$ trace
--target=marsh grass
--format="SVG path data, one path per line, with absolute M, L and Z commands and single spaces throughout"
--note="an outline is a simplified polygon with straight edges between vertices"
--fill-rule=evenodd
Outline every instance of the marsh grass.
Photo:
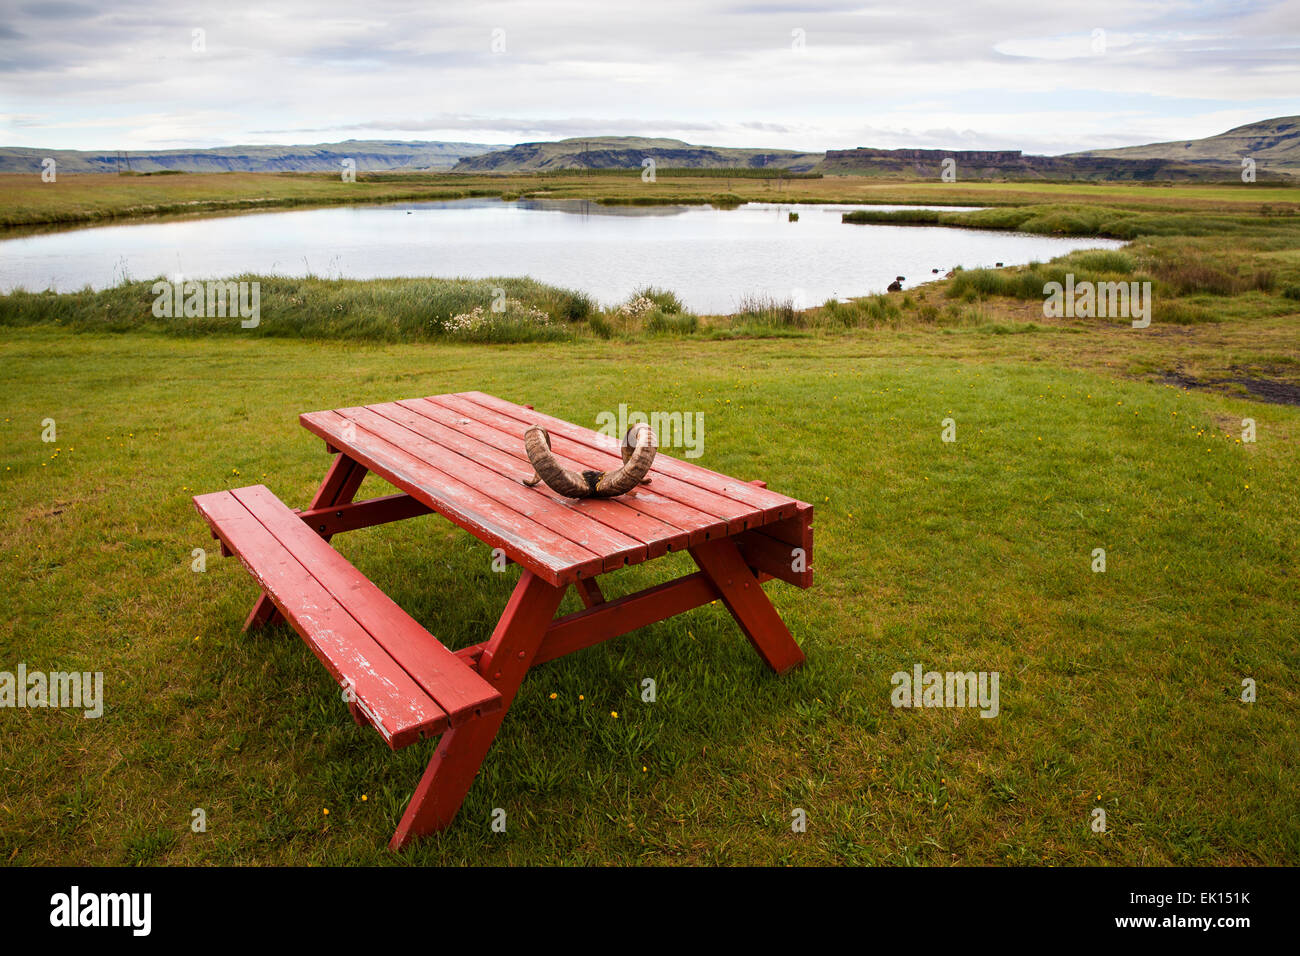
M 602 315 L 589 321 L 589 328 L 599 338 L 608 339 L 617 333 L 627 340 L 646 335 L 692 335 L 700 328 L 699 317 L 685 310 L 680 299 L 672 290 L 646 285 L 636 290 L 620 305 L 604 311 Z
M 499 196 L 503 189 L 491 184 L 458 183 L 423 174 L 393 174 L 378 178 L 362 173 L 355 182 L 343 183 L 338 175 L 239 173 L 203 174 L 174 172 L 170 175 L 121 176 L 93 174 L 59 176 L 56 183 L 44 184 L 37 175 L 0 174 L 0 227 L 82 223 L 200 213 L 233 213 L 271 208 L 410 201 L 427 201 Z
M 434 341 L 445 336 L 447 324 L 453 317 L 479 308 L 487 311 L 492 320 L 463 338 L 492 342 L 555 341 L 572 337 L 576 325 L 591 317 L 596 308 L 588 295 L 517 278 L 471 280 L 441 279 L 331 280 L 274 276 L 242 275 L 231 280 L 260 283 L 260 322 L 255 328 L 243 329 L 239 317 L 186 317 L 160 318 L 153 315 L 154 280 L 126 283 L 105 290 L 63 294 L 18 291 L 0 298 L 0 328 L 46 323 L 78 331 L 120 332 L 137 329 L 192 336 L 241 334 L 256 337 L 326 339 L 341 338 L 380 342 Z M 553 321 L 548 327 L 526 320 L 523 310 L 537 308 Z M 517 306 L 514 313 L 490 312 L 500 293 Z
M 645 316 L 644 323 L 644 328 L 649 334 L 691 335 L 699 330 L 699 319 L 695 315 L 678 311 L 667 312 L 657 309 Z
M 1000 297 L 1043 302 L 1047 282 L 1066 284 L 1066 275 L 1073 275 L 1075 283 L 1151 282 L 1153 293 L 1153 321 L 1182 326 L 1222 321 L 1227 310 L 1225 300 L 1247 301 L 1251 295 L 1265 294 L 1254 301 L 1267 308 L 1279 284 L 1276 259 L 1265 241 L 1242 242 L 1226 249 L 1222 243 L 1183 239 L 1137 242 L 1127 250 L 1076 251 L 1046 264 L 1035 262 L 1026 266 L 999 270 L 977 269 L 960 271 L 944 285 L 944 296 L 974 302 Z
M 879 326 L 900 321 L 903 315 L 903 309 L 886 295 L 877 295 L 848 300 L 830 300 L 825 303 L 818 314 L 818 325 L 828 328 L 840 328 L 847 329 Z
M 658 311 L 663 314 L 672 314 L 684 312 L 683 305 L 676 293 L 670 290 L 653 286 L 645 286 L 635 291 L 632 296 L 633 299 L 642 297 L 652 302 Z
M 1201 293 L 1222 296 L 1231 296 L 1250 291 L 1272 292 L 1276 284 L 1276 277 L 1270 269 L 1240 271 L 1227 267 L 1211 265 L 1203 262 L 1178 262 L 1156 267 L 1152 274 L 1164 283 L 1166 287 L 1176 295 L 1187 295 Z
M 1141 239 L 1120 250 L 1080 250 L 1047 262 L 1002 269 L 958 269 L 951 279 L 921 286 L 901 296 L 881 294 L 799 310 L 792 299 L 760 294 L 742 296 L 733 315 L 700 317 L 689 314 L 671 288 L 648 286 L 637 290 L 620 308 L 601 309 L 589 295 L 524 279 L 400 279 L 365 281 L 247 275 L 235 279 L 261 282 L 262 322 L 247 335 L 285 338 L 345 338 L 381 342 L 436 342 L 447 338 L 447 323 L 456 315 L 487 308 L 503 294 L 519 308 L 454 336 L 465 340 L 498 343 L 621 338 L 629 341 L 647 335 L 700 335 L 725 338 L 802 336 L 876 327 L 968 325 L 1001 320 L 983 313 L 1001 299 L 1041 304 L 1047 283 L 1086 282 L 1152 282 L 1156 323 L 1185 326 L 1288 312 L 1300 286 L 1300 254 L 1295 236 L 1287 235 L 1229 242 L 1194 237 Z M 226 318 L 154 318 L 152 282 L 135 282 L 104 290 L 65 294 L 18 292 L 0 298 L 0 327 L 45 324 L 80 330 L 126 331 L 141 329 L 184 335 L 245 333 L 237 320 Z M 526 317 L 535 308 L 551 320 L 542 325 Z M 966 308 L 942 309 L 937 297 Z
M 859 210 L 842 214 L 844 223 L 934 225 L 963 228 L 1006 230 L 1044 235 L 1069 236 L 1096 236 L 1128 240 L 1149 236 L 1188 236 L 1265 234 L 1275 228 L 1268 220 L 1241 215 L 1223 215 L 1200 211 L 1148 211 L 1097 204 L 1079 205 L 1036 204 L 965 211 L 921 209 L 890 210 Z
M 745 294 L 739 299 L 733 318 L 737 324 L 760 328 L 787 329 L 799 327 L 806 323 L 801 311 L 797 310 L 792 297 L 780 297 L 767 294 Z

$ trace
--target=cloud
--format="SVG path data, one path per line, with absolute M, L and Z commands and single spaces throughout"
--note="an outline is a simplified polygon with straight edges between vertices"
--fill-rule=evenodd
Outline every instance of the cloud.
M 73 148 L 130 148 L 351 138 L 478 138 L 490 142 L 611 134 L 661 135 L 714 144 L 820 149 L 862 145 L 916 145 L 1066 151 L 1218 132 L 1212 124 L 1300 112 L 1300 22 L 1286 2 L 1208 4 L 1187 0 L 1135 5 L 1123 0 L 1009 0 L 993 4 L 938 0 L 926 4 L 661 1 L 651 6 L 563 0 L 543 5 L 515 0 L 420 7 L 396 0 L 282 0 L 272 6 L 234 1 L 218 5 L 192 0 L 93 5 L 56 1 L 18 6 L 0 30 L 0 102 L 24 122 L 0 121 L 8 144 Z M 193 30 L 204 30 L 203 50 L 193 50 Z
M 18 9 L 21 15 L 39 20 L 45 19 L 60 20 L 83 20 L 95 17 L 101 11 L 93 5 L 64 2 L 60 0 L 41 0 L 37 2 L 25 4 Z

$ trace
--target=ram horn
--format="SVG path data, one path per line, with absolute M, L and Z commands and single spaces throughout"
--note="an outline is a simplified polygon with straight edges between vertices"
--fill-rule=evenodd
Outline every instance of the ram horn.
M 577 498 L 588 497 L 594 494 L 597 480 L 602 476 L 600 472 L 589 471 L 578 474 L 559 465 L 552 452 L 549 431 L 535 424 L 527 429 L 524 437 L 525 451 L 534 469 L 534 475 L 522 483 L 531 488 L 543 480 L 552 489 L 567 497 Z
M 551 450 L 550 437 L 546 429 L 538 425 L 530 426 L 525 433 L 525 450 L 534 469 L 534 475 L 522 483 L 530 487 L 544 481 L 551 489 L 564 496 L 574 498 L 600 497 L 609 498 L 624 494 L 647 481 L 646 475 L 657 452 L 657 444 L 652 430 L 644 422 L 631 427 L 624 437 L 621 449 L 623 465 L 614 472 L 585 471 L 578 473 L 561 467 Z
M 636 437 L 639 437 L 639 429 L 644 426 L 649 430 L 643 423 L 630 426 L 621 443 L 621 450 L 624 466 L 628 465 L 636 450 Z M 650 484 L 652 480 L 649 476 L 640 479 L 640 484 Z M 650 441 L 656 442 L 653 432 L 650 432 Z M 654 454 L 649 457 L 653 460 Z M 655 445 L 657 454 L 657 443 Z
M 651 481 L 646 476 L 657 453 L 657 442 L 652 429 L 645 422 L 630 426 L 621 444 L 622 465 L 617 471 L 603 475 L 598 481 L 596 492 L 599 497 L 613 497 L 627 493 L 639 485 Z

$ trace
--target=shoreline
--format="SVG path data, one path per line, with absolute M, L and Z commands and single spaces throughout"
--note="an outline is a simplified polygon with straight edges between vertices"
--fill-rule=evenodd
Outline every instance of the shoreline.
M 424 181 L 378 175 L 347 183 L 313 174 L 205 173 L 156 177 L 118 177 L 105 174 L 71 174 L 50 185 L 26 174 L 0 174 L 0 239 L 19 238 L 37 231 L 157 220 L 169 216 L 204 216 L 308 208 L 481 198 L 559 200 L 583 199 L 607 206 L 713 205 L 725 208 L 751 202 L 781 205 L 979 206 L 991 209 L 1037 206 L 1110 206 L 1120 210 L 1224 215 L 1277 214 L 1300 217 L 1300 185 L 1076 183 L 898 180 L 843 176 L 778 184 L 762 179 L 670 176 L 648 184 L 635 177 L 598 176 L 588 180 L 525 175 L 432 174 Z

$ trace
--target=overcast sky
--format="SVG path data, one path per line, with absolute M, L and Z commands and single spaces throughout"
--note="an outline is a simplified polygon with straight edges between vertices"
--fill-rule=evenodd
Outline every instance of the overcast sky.
M 426 139 L 503 143 L 602 134 L 668 136 L 699 144 L 807 149 L 882 147 L 1014 148 L 1049 153 L 1210 135 L 1258 119 L 1300 113 L 1300 0 L 1156 0 L 1137 2 L 1053 0 L 898 0 L 888 3 L 707 2 L 580 0 L 565 2 L 279 2 L 0 0 L 0 146 L 144 150 L 175 147 L 333 142 L 343 139 Z

